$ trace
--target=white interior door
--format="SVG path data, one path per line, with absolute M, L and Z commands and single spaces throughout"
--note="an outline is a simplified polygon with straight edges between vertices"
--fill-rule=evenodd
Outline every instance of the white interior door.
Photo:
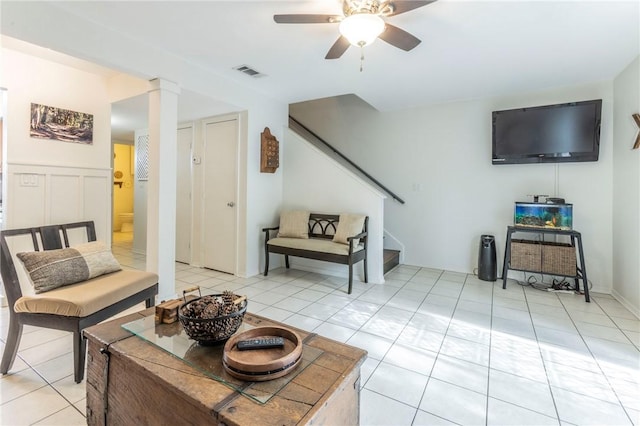
M 236 118 L 230 119 L 208 120 L 203 122 L 204 156 L 204 208 L 203 227 L 204 267 L 234 274 L 236 271 L 237 228 L 237 201 L 238 123 Z
M 191 227 L 192 209 L 191 192 L 192 186 L 191 175 L 191 151 L 193 135 L 193 127 L 189 125 L 184 127 L 179 127 L 177 137 L 177 182 L 176 205 L 176 246 L 175 251 L 176 261 L 191 264 Z

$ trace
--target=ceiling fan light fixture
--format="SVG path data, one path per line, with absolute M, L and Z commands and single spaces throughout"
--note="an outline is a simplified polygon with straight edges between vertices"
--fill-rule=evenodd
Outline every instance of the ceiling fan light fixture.
M 339 30 L 342 36 L 344 36 L 352 45 L 362 47 L 370 44 L 384 31 L 385 25 L 384 20 L 378 15 L 366 13 L 360 13 L 348 16 L 340 23 Z

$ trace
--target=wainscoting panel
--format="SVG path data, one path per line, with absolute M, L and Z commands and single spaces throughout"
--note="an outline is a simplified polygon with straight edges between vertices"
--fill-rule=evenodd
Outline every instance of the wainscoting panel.
M 97 239 L 104 241 L 111 240 L 112 222 L 111 191 L 113 187 L 112 171 L 107 170 L 108 176 L 85 175 L 82 179 L 83 196 L 82 215 L 87 218 L 91 218 L 97 223 L 103 223 L 105 227 L 96 227 Z M 107 194 L 106 199 L 103 194 Z
M 33 226 L 36 224 L 42 224 L 46 223 L 46 219 L 44 202 L 45 198 L 45 175 L 40 174 L 33 170 L 13 174 L 11 165 L 8 165 L 4 177 L 7 181 L 7 193 L 3 195 L 3 210 L 4 214 L 3 225 L 4 229 L 20 228 Z
M 49 203 L 48 210 L 50 212 L 49 219 L 51 223 L 67 223 L 75 221 L 82 216 L 81 202 L 82 198 L 82 191 L 80 186 L 80 182 L 82 178 L 80 175 L 63 175 L 52 173 L 45 176 L 51 196 L 44 199 Z
M 5 175 L 8 190 L 3 198 L 4 212 L 4 228 L 9 229 L 86 220 L 94 220 L 96 227 L 97 238 L 111 244 L 111 221 L 112 173 L 111 169 L 96 169 L 35 165 L 31 164 L 13 164 L 9 163 Z

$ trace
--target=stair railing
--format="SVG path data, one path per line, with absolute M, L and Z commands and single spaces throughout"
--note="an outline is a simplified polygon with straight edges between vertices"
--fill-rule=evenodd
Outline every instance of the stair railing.
M 356 170 L 363 175 L 370 181 L 389 195 L 393 199 L 401 204 L 405 204 L 406 202 L 372 176 L 361 168 L 338 150 L 293 117 L 289 115 L 289 127 L 295 131 L 297 126 L 314 138 L 318 142 L 325 146 Z

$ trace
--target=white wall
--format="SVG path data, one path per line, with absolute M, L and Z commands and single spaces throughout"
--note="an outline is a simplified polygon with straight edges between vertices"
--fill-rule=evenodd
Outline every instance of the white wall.
M 262 254 L 260 229 L 269 224 L 277 217 L 277 210 L 281 202 L 282 188 L 281 174 L 260 174 L 259 169 L 260 147 L 260 133 L 268 126 L 279 140 L 282 136 L 281 129 L 287 124 L 287 105 L 264 96 L 256 90 L 249 88 L 250 82 L 245 85 L 242 81 L 215 74 L 202 67 L 195 67 L 165 52 L 106 28 L 96 33 L 91 22 L 76 20 L 62 9 L 43 4 L 35 10 L 24 9 L 25 17 L 35 13 L 39 16 L 47 16 L 47 20 L 61 26 L 72 26 L 77 33 L 83 35 L 73 47 L 66 41 L 63 32 L 48 32 L 44 35 L 37 27 L 21 26 L 15 36 L 33 43 L 45 44 L 52 49 L 84 59 L 89 59 L 102 65 L 147 79 L 160 78 L 174 82 L 182 89 L 201 94 L 231 105 L 230 109 L 221 113 L 245 113 L 245 123 L 241 123 L 242 140 L 239 169 L 242 180 L 240 184 L 241 199 L 238 205 L 241 221 L 238 225 L 239 231 L 239 275 L 250 276 L 258 273 Z M 109 38 L 112 49 L 101 49 L 103 38 Z M 135 94 L 127 90 L 127 95 L 121 94 L 112 96 L 113 101 Z M 165 75 L 157 75 L 158 69 L 166 69 Z M 23 15 L 17 14 L 15 19 L 20 19 Z M 86 90 L 84 94 L 91 94 L 92 90 Z
M 100 238 L 110 243 L 112 182 L 111 177 L 110 108 L 105 78 L 99 76 L 4 48 L 2 52 L 2 74 L 0 85 L 6 88 L 7 104 L 5 120 L 7 136 L 5 141 L 7 192 L 4 197 L 5 215 L 4 228 L 11 228 L 79 220 L 96 220 L 96 230 Z M 31 138 L 29 134 L 30 103 L 38 103 L 65 109 L 94 114 L 93 144 L 89 145 Z M 37 175 L 36 186 L 25 186 L 22 176 Z
M 283 198 L 283 166 L 274 173 L 260 173 L 260 135 L 268 126 L 272 135 L 281 142 L 281 151 L 284 138 L 283 129 L 288 120 L 287 105 L 255 98 L 245 116 L 246 126 L 241 126 L 241 131 L 245 132 L 242 136 L 241 153 L 240 176 L 246 178 L 246 184 L 240 186 L 244 204 L 245 211 L 246 223 L 243 227 L 245 234 L 240 236 L 241 240 L 246 242 L 245 248 L 247 256 L 244 265 L 239 264 L 239 270 L 244 272 L 244 276 L 252 276 L 258 274 L 263 269 L 264 261 L 264 238 L 261 230 L 277 221 Z M 279 164 L 285 164 L 282 156 Z
M 404 263 L 470 273 L 477 267 L 479 238 L 483 234 L 496 235 L 499 272 L 501 267 L 507 226 L 513 223 L 514 201 L 528 201 L 527 194 L 545 194 L 562 197 L 574 205 L 574 228 L 583 234 L 587 270 L 594 291 L 610 292 L 612 282 L 611 230 L 612 140 L 612 84 L 607 82 L 586 86 L 562 88 L 504 98 L 476 100 L 384 113 L 378 112 L 352 95 L 292 105 L 290 111 L 293 116 L 340 150 L 348 157 L 406 201 L 405 206 L 389 201 L 385 203 L 385 228 L 405 245 Z M 603 99 L 600 159 L 597 163 L 509 165 L 491 165 L 491 111 L 526 106 L 543 105 L 590 99 Z
M 266 127 L 270 127 L 272 134 L 282 141 L 282 127 L 287 115 L 286 105 L 257 98 L 248 103 L 249 110 L 227 114 L 238 119 L 239 134 L 238 175 L 239 175 L 237 208 L 238 218 L 237 276 L 248 277 L 258 274 L 264 263 L 262 228 L 270 225 L 277 216 L 282 196 L 282 173 L 280 169 L 273 174 L 260 173 L 260 134 Z M 202 195 L 205 190 L 200 166 L 195 165 L 192 169 L 192 213 L 192 265 L 202 266 L 201 247 L 199 237 L 202 233 L 202 224 L 207 218 L 202 217 Z M 135 185 L 135 226 L 133 250 L 144 254 L 146 241 L 146 205 L 147 181 L 138 181 L 136 176 Z M 203 119 L 193 121 L 194 133 L 192 152 L 193 157 L 202 157 L 202 127 Z M 147 130 L 138 130 L 135 139 L 141 134 Z
M 2 52 L 2 78 L 0 86 L 7 88 L 7 113 L 5 117 L 7 164 L 62 167 L 99 170 L 111 179 L 110 105 L 112 101 L 138 94 L 149 87 L 144 80 L 111 76 L 106 78 L 4 48 Z M 238 276 L 249 276 L 257 274 L 263 261 L 261 228 L 272 223 L 277 216 L 282 196 L 282 173 L 266 174 L 259 173 L 260 155 L 260 134 L 267 125 L 278 139 L 282 140 L 282 129 L 287 120 L 287 106 L 225 81 L 212 79 L 205 71 L 199 74 L 191 74 L 185 77 L 191 90 L 214 98 L 221 94 L 230 104 L 235 103 L 241 119 L 240 128 L 241 137 L 239 167 L 240 178 L 238 207 L 239 213 Z M 94 114 L 94 145 L 85 145 L 29 139 L 29 105 L 33 102 Z M 110 242 L 112 185 L 111 180 L 104 190 L 89 195 L 101 201 L 94 205 L 97 209 L 108 213 L 103 223 L 97 223 L 97 232 Z M 49 218 L 39 208 L 20 213 L 20 225 L 38 224 Z M 143 212 L 136 208 L 136 235 L 142 222 L 140 216 Z M 10 210 L 11 194 L 6 194 L 5 207 Z M 12 227 L 12 217 L 8 214 L 4 226 Z M 57 201 L 44 199 L 38 200 L 38 205 Z M 140 188 L 136 187 L 138 197 Z
M 632 113 L 640 113 L 640 55 L 614 80 L 614 127 L 613 156 L 614 160 L 613 181 L 613 295 L 640 318 L 640 150 L 631 150 L 638 130 L 632 117 Z
M 18 163 L 51 164 L 68 166 L 80 164 L 88 168 L 110 168 L 111 143 L 110 138 L 110 107 L 105 79 L 100 76 L 27 55 L 13 50 L 2 48 L 2 86 L 7 88 L 8 105 L 7 120 L 8 137 L 7 154 L 7 161 Z M 89 145 L 37 139 L 29 137 L 30 103 L 36 103 L 93 114 L 94 118 L 93 144 Z
M 281 164 L 284 163 L 284 173 L 282 210 L 291 209 L 302 209 L 317 213 L 337 214 L 344 213 L 364 214 L 369 216 L 368 263 L 368 277 L 370 283 L 384 283 L 383 266 L 383 244 L 384 202 L 385 196 L 320 151 L 291 130 L 286 129 L 285 133 L 284 150 Z M 306 259 L 290 257 L 290 265 L 295 268 L 341 276 L 348 276 L 348 269 L 344 266 Z M 354 269 L 354 275 L 364 281 L 363 262 L 359 262 Z M 275 266 L 282 262 L 283 255 L 272 255 L 274 262 L 269 264 Z M 276 219 L 267 226 L 273 226 L 279 223 Z

